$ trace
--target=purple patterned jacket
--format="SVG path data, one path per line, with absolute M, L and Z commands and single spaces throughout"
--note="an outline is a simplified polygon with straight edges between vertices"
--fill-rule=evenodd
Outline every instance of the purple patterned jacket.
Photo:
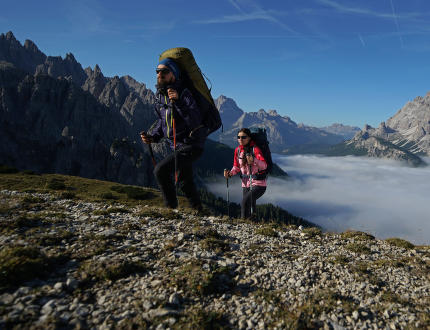
M 206 129 L 198 129 L 202 123 L 202 117 L 201 112 L 192 94 L 187 88 L 181 89 L 176 86 L 174 87 L 178 92 L 180 98 L 172 104 L 167 96 L 158 90 L 156 94 L 156 99 L 155 110 L 159 119 L 148 133 L 154 138 L 154 142 L 158 142 L 165 136 L 173 150 L 173 123 L 172 108 L 175 120 L 177 149 L 185 145 L 191 145 L 203 149 L 206 138 Z

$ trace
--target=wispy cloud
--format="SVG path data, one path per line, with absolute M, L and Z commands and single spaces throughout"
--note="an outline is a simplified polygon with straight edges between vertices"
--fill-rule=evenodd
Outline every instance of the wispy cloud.
M 428 201 L 428 183 L 430 179 L 430 167 L 424 168 L 412 168 L 404 166 L 400 163 L 395 161 L 356 157 L 324 157 L 299 155 L 287 157 L 275 156 L 275 161 L 290 174 L 291 180 L 286 181 L 270 177 L 268 183 L 268 189 L 258 203 L 272 203 L 280 206 L 297 216 L 301 216 L 331 231 L 343 231 L 347 229 L 361 230 L 372 234 L 380 238 L 395 237 L 406 239 L 416 244 L 430 244 L 430 223 L 428 219 L 430 208 Z M 238 203 L 241 199 L 240 182 L 231 182 L 230 187 L 230 199 Z M 225 182 L 217 187 L 211 183 L 210 187 L 220 196 L 226 196 Z
M 366 44 L 361 34 L 358 34 L 358 37 L 364 48 L 366 45 Z
M 237 1 L 233 0 L 229 0 L 230 4 L 239 12 L 238 14 L 226 15 L 219 17 L 210 19 L 202 20 L 198 20 L 193 23 L 200 24 L 215 24 L 238 23 L 243 22 L 260 20 L 270 22 L 291 33 L 296 34 L 297 32 L 289 26 L 276 17 L 280 13 L 273 10 L 267 10 L 260 7 L 256 2 L 248 0 L 246 1 L 242 1 L 243 4 L 241 6 Z
M 340 3 L 333 0 L 317 0 L 318 3 L 325 5 L 342 13 L 346 13 L 370 16 L 387 19 L 393 19 L 393 12 L 380 12 L 366 8 L 353 6 L 348 6 Z M 409 12 L 407 13 L 397 14 L 396 17 L 403 19 L 407 19 L 422 18 L 429 15 L 430 13 L 426 12 Z
M 399 23 L 397 16 L 395 12 L 394 3 L 393 5 L 393 0 L 390 0 L 392 10 L 393 18 L 394 18 L 397 29 L 398 34 L 400 41 L 402 49 L 404 45 L 402 36 L 400 32 L 400 28 Z
M 79 0 L 72 3 L 65 5 L 65 9 L 67 13 L 66 16 L 69 22 L 68 26 L 75 30 L 81 31 L 84 33 L 101 33 L 118 34 L 120 31 L 120 29 L 114 27 L 105 20 L 103 15 L 104 11 L 103 5 L 96 1 L 86 2 L 88 1 Z

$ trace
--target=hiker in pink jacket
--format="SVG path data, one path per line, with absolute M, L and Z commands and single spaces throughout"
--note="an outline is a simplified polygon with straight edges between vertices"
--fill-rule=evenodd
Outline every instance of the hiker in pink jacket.
M 224 177 L 228 178 L 239 173 L 242 179 L 243 197 L 241 205 L 241 218 L 251 218 L 252 213 L 255 213 L 256 200 L 262 196 L 266 190 L 266 176 L 261 173 L 267 168 L 267 164 L 260 149 L 251 139 L 251 131 L 247 128 L 242 128 L 238 133 L 238 140 L 239 146 L 235 149 L 233 166 L 231 170 L 224 170 Z

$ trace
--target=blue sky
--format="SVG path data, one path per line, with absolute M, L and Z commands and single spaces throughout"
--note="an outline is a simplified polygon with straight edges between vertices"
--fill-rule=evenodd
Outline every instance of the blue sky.
M 182 46 L 192 50 L 200 67 L 211 80 L 213 96 L 225 95 L 234 99 L 243 110 L 251 111 L 275 109 L 282 115 L 287 115 L 296 122 L 314 126 L 328 125 L 335 122 L 362 127 L 366 123 L 375 126 L 392 116 L 407 102 L 430 91 L 430 2 L 426 0 L 309 0 L 299 1 L 289 0 L 277 1 L 247 0 L 187 1 L 171 0 L 159 1 L 63 0 L 29 1 L 14 1 L 1 4 L 0 21 L 0 33 L 12 31 L 21 43 L 28 39 L 33 40 L 46 55 L 64 56 L 70 51 L 84 67 L 99 65 L 106 76 L 130 75 L 154 90 L 155 78 L 154 70 L 159 54 L 167 48 Z

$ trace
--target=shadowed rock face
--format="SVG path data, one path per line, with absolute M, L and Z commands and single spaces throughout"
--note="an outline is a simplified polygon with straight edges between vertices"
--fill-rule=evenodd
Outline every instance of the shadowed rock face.
M 101 104 L 105 105 L 114 110 L 121 113 L 133 129 L 135 135 L 143 129 L 147 129 L 155 120 L 155 115 L 153 111 L 154 97 L 154 93 L 143 84 L 138 82 L 129 76 L 108 78 L 104 77 L 98 65 L 95 66 L 94 70 L 86 67 L 85 71 L 70 52 L 64 59 L 59 56 L 54 57 L 43 54 L 32 41 L 26 40 L 23 47 L 15 38 L 12 32 L 0 35 L 0 61 L 10 62 L 17 68 L 34 75 L 48 75 L 54 78 L 65 78 L 92 94 Z
M 6 163 L 21 169 L 30 169 L 42 172 L 54 172 L 142 185 L 155 185 L 152 173 L 152 165 L 138 134 L 142 129 L 148 129 L 155 119 L 155 115 L 153 111 L 154 95 L 145 85 L 138 82 L 129 76 L 109 78 L 104 77 L 99 67 L 83 70 L 72 54 L 67 54 L 65 58 L 45 56 L 32 41 L 27 40 L 23 47 L 15 38 L 11 32 L 0 35 L 0 141 L 0 163 Z
M 42 172 L 56 172 L 135 184 L 154 185 L 152 176 L 141 169 L 149 160 L 143 151 L 142 146 L 132 139 L 129 125 L 121 114 L 101 104 L 92 96 L 65 78 L 55 79 L 47 75 L 31 75 L 4 63 L 0 67 L 0 141 L 0 158 L 2 163 L 6 163 L 21 169 L 30 169 Z

